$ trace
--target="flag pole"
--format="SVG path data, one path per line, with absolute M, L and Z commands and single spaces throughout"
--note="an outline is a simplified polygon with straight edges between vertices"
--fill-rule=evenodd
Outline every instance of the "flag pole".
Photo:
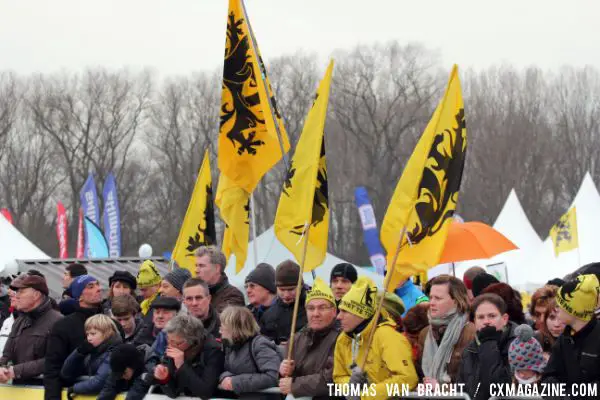
M 388 285 L 393 275 L 396 264 L 402 245 L 403 239 L 406 233 L 406 226 L 403 227 L 396 249 L 392 263 L 384 281 L 384 286 L 380 301 L 378 302 L 376 311 L 374 315 L 373 319 L 375 326 L 371 330 L 368 337 L 367 344 L 365 351 L 364 356 L 359 366 L 361 371 L 364 371 L 364 366 L 366 363 L 367 357 L 372 344 L 375 332 L 377 328 L 377 322 L 381 314 L 382 307 L 385 294 Z M 410 240 L 407 234 L 407 238 L 410 245 Z
M 250 40 L 260 71 L 261 81 L 266 94 L 270 115 L 273 115 L 274 106 L 266 84 L 266 70 L 261 58 L 259 57 L 259 53 L 257 48 L 255 36 L 248 17 L 245 5 L 244 0 L 240 0 L 243 14 L 247 24 L 249 33 L 251 40 Z M 281 153 L 285 168 L 286 174 L 289 169 L 289 165 L 283 145 L 283 138 L 280 131 L 278 122 L 275 118 L 273 121 L 277 135 Z M 285 173 L 284 178 L 285 180 Z
M 309 232 L 310 224 L 306 221 L 304 228 L 304 233 L 303 235 L 305 240 L 303 250 L 303 254 L 300 266 L 300 269 L 296 289 L 296 296 L 294 306 L 292 322 L 291 326 L 290 337 L 288 345 L 288 350 L 287 359 L 292 361 L 292 355 L 294 343 L 295 334 L 297 319 L 299 308 L 299 304 L 302 285 L 304 269 L 306 259 L 307 249 L 309 238 Z
M 256 219 L 255 210 L 255 202 L 253 192 L 250 195 L 250 213 L 252 232 L 252 236 L 254 259 L 254 269 L 258 264 L 258 249 L 256 237 L 257 237 Z

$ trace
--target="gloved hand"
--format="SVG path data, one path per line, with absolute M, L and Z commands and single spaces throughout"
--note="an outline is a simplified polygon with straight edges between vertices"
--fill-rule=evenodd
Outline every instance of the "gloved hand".
M 77 348 L 77 352 L 83 355 L 87 355 L 91 353 L 95 350 L 95 348 L 91 343 L 86 340 L 78 347 Z
M 362 385 L 364 384 L 368 384 L 368 378 L 365 372 L 364 372 L 358 367 L 353 367 L 352 372 L 349 383 L 352 384 L 358 384 Z
M 499 341 L 500 337 L 501 337 L 502 331 L 498 331 L 495 326 L 487 326 L 483 328 L 477 334 L 480 342 L 482 343 L 486 341 Z
M 68 400 L 72 400 L 74 399 L 76 395 L 73 390 L 74 390 L 72 386 L 67 388 L 67 398 Z

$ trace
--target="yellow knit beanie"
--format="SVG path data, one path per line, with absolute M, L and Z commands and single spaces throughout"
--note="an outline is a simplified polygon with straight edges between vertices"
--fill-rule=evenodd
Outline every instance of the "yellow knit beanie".
M 366 277 L 360 277 L 352 286 L 350 290 L 343 296 L 339 305 L 339 309 L 343 310 L 360 317 L 364 319 L 369 319 L 375 314 L 377 302 L 377 287 L 372 280 Z
M 557 292 L 556 299 L 558 306 L 570 315 L 584 321 L 590 321 L 594 314 L 594 310 L 596 309 L 599 291 L 599 283 L 598 278 L 593 274 L 588 275 L 579 275 L 576 280 L 565 283 Z
M 142 264 L 137 275 L 136 281 L 139 288 L 145 288 L 157 285 L 161 282 L 161 277 L 154 263 L 150 260 L 145 260 Z
M 336 305 L 334 296 L 331 289 L 321 278 L 317 277 L 314 282 L 312 289 L 306 293 L 306 299 L 305 303 L 308 305 L 309 302 L 314 299 L 322 299 L 326 300 L 330 302 L 335 306 Z

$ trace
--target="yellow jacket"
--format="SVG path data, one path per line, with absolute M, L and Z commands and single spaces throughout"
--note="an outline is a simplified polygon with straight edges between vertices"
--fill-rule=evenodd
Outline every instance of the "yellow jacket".
M 409 390 L 413 390 L 418 382 L 417 374 L 413 363 L 411 346 L 405 336 L 395 330 L 395 323 L 389 320 L 383 320 L 377 325 L 371 348 L 368 354 L 368 358 L 364 368 L 370 384 L 374 384 L 375 396 L 371 396 L 373 391 L 361 397 L 361 399 L 388 399 L 388 393 L 386 384 L 391 387 L 396 384 L 402 393 L 402 385 L 408 385 Z M 337 384 L 348 384 L 352 373 L 350 366 L 354 363 L 360 365 L 359 361 L 362 361 L 370 332 L 374 325 L 372 320 L 361 333 L 352 337 L 345 333 L 341 333 L 337 340 L 334 353 L 333 381 Z M 353 343 L 358 345 L 358 354 L 353 357 Z

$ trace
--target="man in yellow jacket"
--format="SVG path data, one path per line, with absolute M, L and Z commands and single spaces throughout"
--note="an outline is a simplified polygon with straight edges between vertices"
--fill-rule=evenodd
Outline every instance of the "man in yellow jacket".
M 337 339 L 334 355 L 333 379 L 335 384 L 334 389 L 342 390 L 347 399 L 386 399 L 391 396 L 390 391 L 398 390 L 400 392 L 414 389 L 419 381 L 412 359 L 411 347 L 407 339 L 395 329 L 396 324 L 382 316 L 377 322 L 373 320 L 377 302 L 377 287 L 369 278 L 361 277 L 354 284 L 350 290 L 341 300 L 339 307 L 340 311 L 337 318 L 343 331 Z M 367 361 L 363 372 L 358 367 L 362 362 L 370 333 L 375 328 L 375 332 L 371 348 L 368 353 Z

